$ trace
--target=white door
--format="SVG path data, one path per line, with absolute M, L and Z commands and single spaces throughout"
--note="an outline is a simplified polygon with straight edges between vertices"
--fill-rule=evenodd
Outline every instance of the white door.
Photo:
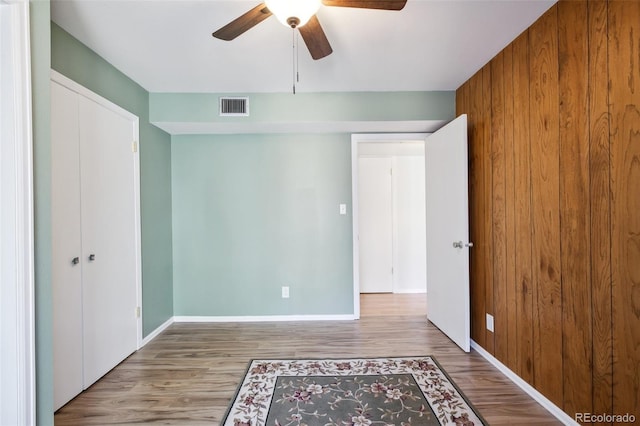
M 392 259 L 393 218 L 392 181 L 391 176 L 392 162 L 391 157 L 360 157 L 358 161 L 358 205 L 359 248 L 360 292 L 366 293 L 393 292 Z
M 425 176 L 424 172 L 425 166 L 424 154 L 420 156 L 402 156 L 394 157 L 393 178 L 394 230 L 393 265 L 394 293 L 423 293 L 427 291 L 426 276 L 426 249 Z
M 51 86 L 52 188 L 52 275 L 53 321 L 54 411 L 59 408 L 83 390 L 82 365 L 83 361 L 82 338 L 82 266 L 81 261 L 82 251 L 81 242 L 79 146 L 78 123 L 78 98 L 77 94 L 52 81 Z
M 470 308 L 469 285 L 468 169 L 467 154 L 467 115 L 462 115 L 426 139 L 425 146 L 427 264 L 427 281 L 428 285 L 427 312 L 428 319 L 467 353 L 470 349 Z
M 89 386 L 136 350 L 137 343 L 136 292 L 137 227 L 136 222 L 135 155 L 132 149 L 135 128 L 131 119 L 122 116 L 93 101 L 81 96 L 79 105 L 81 152 L 81 184 L 83 268 L 83 316 L 84 388 Z

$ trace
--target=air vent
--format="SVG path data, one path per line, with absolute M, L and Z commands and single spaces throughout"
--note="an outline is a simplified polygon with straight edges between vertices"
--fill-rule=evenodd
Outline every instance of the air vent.
M 221 97 L 219 104 L 219 116 L 249 116 L 249 99 L 246 97 Z

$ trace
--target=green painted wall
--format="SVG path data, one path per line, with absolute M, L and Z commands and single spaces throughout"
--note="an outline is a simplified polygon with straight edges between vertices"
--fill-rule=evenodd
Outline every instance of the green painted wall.
M 169 135 L 149 123 L 148 107 L 149 103 L 149 96 L 148 92 L 55 24 L 51 22 L 51 67 L 64 75 L 131 112 L 139 117 L 140 139 L 141 209 L 142 239 L 143 321 L 143 335 L 147 335 L 173 315 L 171 211 L 171 140 Z
M 316 135 L 208 135 L 174 136 L 172 143 L 173 240 L 174 278 L 174 314 L 180 316 L 237 316 L 328 314 L 353 314 L 352 256 L 351 177 L 350 134 Z M 281 299 L 281 288 L 284 284 L 290 287 L 290 299 Z M 339 203 L 348 204 L 349 215 L 339 216 Z
M 378 121 L 449 120 L 455 117 L 455 92 L 365 92 L 325 93 L 299 93 L 295 95 L 288 93 L 250 93 L 250 117 L 218 117 L 218 99 L 221 94 L 203 93 L 150 93 L 150 121 L 155 122 L 175 122 L 214 123 L 237 122 L 253 123 L 270 122 Z
M 30 31 L 32 94 L 33 144 L 34 191 L 34 211 L 35 251 L 34 255 L 35 289 L 35 330 L 36 360 L 36 419 L 38 425 L 53 425 L 53 377 L 52 314 L 51 253 L 51 148 L 50 103 L 50 39 L 50 4 L 48 0 L 30 1 Z

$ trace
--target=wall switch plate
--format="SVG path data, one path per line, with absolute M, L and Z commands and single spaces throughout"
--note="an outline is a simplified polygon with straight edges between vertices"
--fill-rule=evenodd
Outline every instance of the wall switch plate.
M 494 317 L 491 315 L 487 313 L 486 316 L 486 327 L 488 331 L 494 332 Z
M 340 203 L 339 208 L 340 215 L 346 215 L 347 211 L 346 206 L 346 204 L 341 204 Z
M 289 298 L 289 287 L 287 286 L 283 286 L 282 289 L 282 298 Z

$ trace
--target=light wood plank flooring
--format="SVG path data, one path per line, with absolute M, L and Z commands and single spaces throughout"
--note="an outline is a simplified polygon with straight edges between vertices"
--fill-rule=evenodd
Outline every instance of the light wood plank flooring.
M 559 422 L 475 352 L 464 354 L 435 327 L 427 323 L 425 295 L 364 295 L 361 300 L 362 319 L 354 321 L 202 324 L 198 323 L 175 323 L 146 346 L 123 362 L 90 388 L 61 409 L 55 415 L 56 425 L 98 425 L 151 423 L 181 425 L 218 425 L 250 360 L 256 358 L 302 358 L 407 356 L 434 355 L 487 421 L 493 425 L 555 425 Z
M 379 293 L 361 294 L 360 300 L 361 302 L 361 318 L 396 316 L 423 316 L 426 322 L 427 303 L 426 293 L 418 294 L 401 294 Z

